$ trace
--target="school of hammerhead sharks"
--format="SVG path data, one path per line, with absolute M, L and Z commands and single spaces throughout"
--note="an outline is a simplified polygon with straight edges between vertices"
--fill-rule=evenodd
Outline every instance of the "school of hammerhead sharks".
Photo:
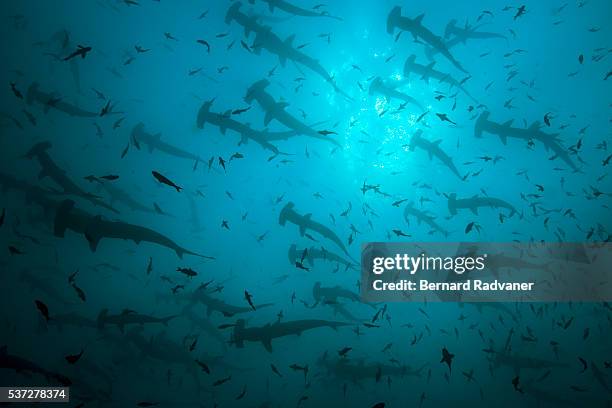
M 361 298 L 359 252 L 361 243 L 389 241 L 503 241 L 610 242 L 609 118 L 603 131 L 579 123 L 585 119 L 539 102 L 544 92 L 521 62 L 531 51 L 514 46 L 525 20 L 544 30 L 566 27 L 571 15 L 597 7 L 595 0 L 542 5 L 462 4 L 466 14 L 439 25 L 435 8 L 422 15 L 426 3 L 344 2 L 310 5 L 300 0 L 260 0 L 179 3 L 151 0 L 98 0 L 86 5 L 98 13 L 129 22 L 137 12 L 150 17 L 156 41 L 122 38 L 127 50 L 110 50 L 66 27 L 47 35 L 33 29 L 36 11 L 25 2 L 14 5 L 24 11 L 6 17 L 5 26 L 29 45 L 23 56 L 4 65 L 9 81 L 0 116 L 3 144 L 0 172 L 0 238 L 7 249 L 0 259 L 2 282 L 0 385 L 70 386 L 70 406 L 306 407 L 311 406 L 386 407 L 489 406 L 612 406 L 611 304 L 607 303 L 366 303 Z M 160 58 L 200 86 L 175 84 L 175 93 L 160 95 L 161 103 L 180 107 L 166 120 L 187 122 L 195 136 L 157 130 L 152 107 L 151 124 L 144 122 L 151 99 L 131 81 L 146 75 L 147 58 Z M 609 88 L 609 46 L 603 42 L 558 65 L 568 83 L 587 76 L 593 87 Z M 369 35 L 386 40 L 370 61 L 351 58 L 341 47 L 372 49 L 357 32 L 348 46 L 337 40 L 342 31 L 351 32 L 349 10 L 373 9 Z M 340 187 L 329 187 L 345 159 L 369 168 L 367 174 L 352 173 Z M 160 28 L 174 6 L 191 19 L 171 32 Z M 571 28 L 598 39 L 610 28 L 588 25 Z M 503 165 L 509 166 L 495 189 L 482 181 Z M 49 67 L 49 77 L 32 77 L 19 64 Z M 197 55 L 203 66 L 184 66 L 183 55 Z M 386 143 L 400 131 L 397 149 Z M 420 160 L 413 171 L 407 171 L 411 157 Z M 486 76 L 478 68 L 495 63 Z M 247 278 L 242 258 L 251 260 Z M 342 60 L 333 71 L 327 60 Z M 507 269 L 522 261 L 507 259 Z M 90 35 L 100 28 L 91 20 Z M 538 120 L 522 119 L 536 111 Z M 401 156 L 398 164 L 381 165 Z M 103 35 L 115 35 L 107 25 Z

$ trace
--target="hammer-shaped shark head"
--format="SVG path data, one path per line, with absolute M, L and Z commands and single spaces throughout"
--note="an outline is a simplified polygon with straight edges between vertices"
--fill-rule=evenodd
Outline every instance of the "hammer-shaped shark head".
M 206 123 L 207 116 L 210 112 L 210 109 L 213 103 L 216 98 L 212 98 L 212 99 L 203 103 L 198 112 L 196 121 L 196 125 L 199 129 L 203 128 L 205 123 Z
M 445 28 L 444 37 L 446 39 L 448 39 L 453 33 L 456 29 L 456 25 L 457 21 L 456 19 L 451 19 L 447 24 Z
M 413 72 L 414 64 L 416 60 L 416 56 L 412 53 L 407 59 L 404 65 L 404 75 L 407 79 L 409 76 L 409 74 Z
M 482 133 L 490 115 L 490 112 L 484 110 L 478 118 L 475 124 L 474 131 L 474 136 L 478 138 L 482 138 Z
M 227 11 L 224 22 L 227 24 L 231 23 L 235 18 L 239 11 L 243 3 L 239 2 L 234 2 Z
M 388 16 L 386 25 L 387 33 L 392 34 L 393 34 L 395 27 L 397 27 L 397 23 L 398 21 L 401 17 L 401 7 L 399 6 L 395 6 L 391 11 Z
M 243 335 L 245 327 L 246 321 L 243 319 L 238 319 L 235 324 L 232 336 L 232 341 L 234 345 L 238 348 L 243 348 L 244 346 L 244 340 Z
M 410 151 L 414 151 L 417 145 L 423 140 L 421 136 L 422 134 L 422 130 L 420 129 L 418 129 L 411 138 L 409 146 Z
M 256 82 L 250 86 L 247 90 L 246 96 L 245 96 L 244 100 L 246 103 L 250 103 L 256 98 L 256 94 L 264 90 L 268 87 L 270 83 L 267 79 L 263 79 Z
M 35 100 L 38 93 L 38 90 L 39 86 L 38 82 L 33 82 L 28 88 L 26 94 L 26 104 L 31 105 L 34 100 Z
M 315 284 L 314 283 L 312 295 L 313 293 L 313 298 L 318 302 L 321 298 L 321 283 L 322 282 L 318 281 Z
M 448 197 L 448 209 L 450 214 L 454 216 L 455 215 L 457 214 L 456 203 L 456 197 L 457 197 L 456 193 L 450 193 Z
M 290 216 L 290 214 L 294 213 L 293 207 L 295 206 L 293 202 L 288 202 L 283 208 L 280 213 L 279 216 L 279 224 L 284 226 L 286 222 Z
M 25 158 L 32 159 L 33 157 L 43 153 L 51 148 L 52 146 L 51 142 L 47 141 L 43 141 L 36 144 L 24 155 Z
M 372 80 L 372 81 L 369 88 L 369 95 L 371 95 L 378 91 L 381 87 L 383 84 L 383 80 L 379 77 L 377 77 Z

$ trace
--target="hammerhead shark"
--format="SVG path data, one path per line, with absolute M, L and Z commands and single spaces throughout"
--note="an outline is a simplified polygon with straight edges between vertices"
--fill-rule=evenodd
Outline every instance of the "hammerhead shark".
M 323 300 L 332 301 L 336 301 L 340 298 L 348 299 L 353 302 L 361 302 L 360 295 L 354 292 L 337 285 L 332 287 L 323 287 L 318 280 L 313 287 L 313 292 L 312 290 L 313 297 L 317 303 Z
M 231 118 L 231 110 L 221 113 L 212 112 L 210 109 L 215 99 L 203 103 L 199 110 L 197 115 L 196 124 L 199 129 L 203 129 L 205 124 L 208 123 L 218 127 L 221 133 L 225 134 L 228 129 L 235 131 L 240 135 L 240 139 L 239 144 L 245 144 L 251 139 L 265 149 L 271 151 L 275 154 L 281 153 L 278 148 L 270 142 L 277 140 L 286 140 L 297 134 L 295 131 L 271 132 L 266 130 L 260 131 L 251 128 L 248 124 L 244 124 Z
M 448 40 L 449 38 L 456 39 L 460 42 L 464 43 L 470 39 L 491 39 L 496 38 L 507 39 L 507 37 L 501 34 L 492 32 L 476 31 L 481 27 L 485 25 L 483 24 L 471 26 L 466 22 L 465 27 L 461 28 L 456 25 L 457 21 L 456 19 L 452 19 L 447 24 L 445 28 L 444 38 Z
M 434 69 L 435 61 L 427 65 L 427 66 L 416 63 L 416 57 L 413 53 L 407 59 L 404 65 L 404 77 L 408 78 L 410 74 L 416 74 L 422 76 L 419 78 L 429 83 L 430 78 L 436 79 L 441 83 L 445 83 L 453 87 L 457 87 L 475 102 L 477 103 L 476 99 L 463 87 L 463 85 L 449 74 Z
M 490 112 L 486 111 L 480 115 L 476 121 L 474 131 L 474 136 L 478 138 L 482 137 L 483 132 L 493 134 L 498 136 L 505 146 L 508 138 L 513 138 L 528 141 L 535 140 L 541 142 L 547 151 L 550 150 L 554 152 L 555 156 L 562 160 L 576 172 L 580 171 L 570 157 L 568 152 L 561 144 L 558 138 L 558 134 L 548 134 L 540 130 L 540 124 L 537 120 L 528 128 L 520 128 L 512 127 L 513 119 L 500 124 L 489 120 Z
M 202 255 L 183 248 L 164 235 L 149 228 L 120 221 L 111 221 L 103 219 L 101 215 L 92 215 L 75 207 L 74 201 L 70 200 L 65 200 L 57 205 L 54 226 L 54 234 L 58 237 L 64 237 L 66 230 L 70 230 L 84 235 L 87 240 L 92 251 L 96 250 L 100 240 L 103 238 L 115 238 L 129 240 L 133 241 L 137 244 L 144 241 L 154 243 L 168 248 L 174 250 L 178 257 L 182 258 L 184 254 L 192 255 L 208 259 L 214 259 L 214 257 Z
M 209 316 L 215 311 L 226 317 L 231 317 L 237 314 L 248 313 L 254 310 L 252 307 L 245 307 L 232 305 L 225 302 L 212 296 L 203 289 L 197 289 L 190 294 L 190 301 L 200 303 L 206 307 L 207 311 L 207 316 Z M 272 306 L 274 303 L 263 303 L 254 305 L 257 310 L 263 308 Z
M 265 112 L 264 125 L 267 126 L 270 121 L 274 119 L 293 130 L 297 133 L 309 136 L 318 139 L 327 141 L 341 147 L 340 143 L 334 139 L 326 135 L 321 134 L 284 110 L 289 104 L 285 102 L 278 102 L 265 90 L 270 84 L 269 80 L 264 79 L 254 83 L 248 88 L 247 93 L 244 99 L 246 103 L 251 103 L 254 99 Z
M 469 198 L 458 199 L 456 193 L 451 193 L 448 197 L 448 210 L 451 215 L 456 215 L 458 209 L 469 209 L 472 213 L 477 215 L 479 207 L 500 208 L 504 208 L 511 211 L 510 216 L 511 216 L 517 212 L 513 206 L 507 202 L 501 199 L 490 197 L 482 197 L 475 195 Z
M 369 95 L 379 94 L 385 97 L 387 100 L 392 99 L 398 99 L 416 106 L 420 108 L 418 109 L 424 110 L 423 106 L 414 98 L 406 94 L 401 92 L 386 84 L 384 82 L 381 77 L 377 77 L 372 80 L 369 89 Z
M 196 155 L 174 146 L 161 140 L 161 133 L 152 134 L 146 132 L 144 124 L 141 122 L 136 124 L 132 130 L 131 135 L 132 139 L 147 146 L 149 152 L 153 152 L 155 149 L 174 157 L 188 159 L 196 162 L 200 162 L 203 160 L 198 156 Z
M 102 329 L 107 325 L 116 325 L 122 333 L 126 325 L 134 324 L 143 325 L 143 324 L 160 323 L 167 326 L 168 322 L 179 315 L 173 315 L 161 318 L 158 318 L 153 316 L 142 314 L 129 310 L 123 310 L 120 314 L 108 315 L 108 309 L 102 309 L 97 318 L 97 322 L 98 328 Z
M 282 40 L 269 28 L 265 31 L 258 31 L 252 46 L 253 52 L 258 55 L 263 48 L 269 52 L 278 56 L 280 64 L 284 67 L 288 59 L 311 70 L 321 77 L 333 87 L 335 91 L 349 100 L 353 99 L 338 87 L 331 75 L 323 67 L 318 60 L 314 59 L 298 49 L 292 46 L 295 35 L 289 36 L 286 40 Z
M 95 179 L 94 181 L 98 183 L 98 187 L 103 190 L 108 194 L 108 199 L 112 205 L 117 202 L 127 206 L 130 210 L 135 211 L 135 210 L 150 213 L 155 213 L 154 209 L 138 201 L 134 198 L 126 191 L 117 186 L 113 182 L 109 182 L 102 179 Z
M 363 358 L 356 362 L 352 362 L 348 359 L 344 358 L 330 358 L 325 354 L 316 361 L 318 365 L 324 368 L 338 379 L 344 381 L 350 381 L 357 384 L 363 380 L 374 380 L 378 377 L 403 377 L 410 376 L 421 377 L 422 372 L 426 365 L 416 370 L 406 366 L 388 364 L 376 362 L 367 363 Z
M 273 339 L 290 335 L 300 335 L 305 331 L 321 327 L 329 327 L 335 330 L 340 327 L 350 324 L 342 322 L 310 319 L 283 322 L 279 321 L 259 327 L 245 327 L 245 319 L 238 319 L 234 327 L 232 338 L 232 343 L 238 348 L 244 348 L 244 341 L 257 342 L 261 342 L 264 347 L 268 352 L 272 352 L 272 346 L 271 341 Z
M 387 19 L 387 31 L 389 34 L 393 34 L 395 29 L 397 28 L 401 30 L 410 32 L 415 40 L 422 40 L 443 55 L 457 68 L 463 72 L 468 73 L 453 56 L 448 49 L 441 37 L 435 35 L 427 28 L 422 25 L 424 14 L 422 14 L 413 19 L 401 15 L 401 6 L 396 6 L 390 12 Z
M 295 244 L 292 244 L 289 249 L 288 256 L 289 261 L 292 265 L 303 256 L 310 266 L 314 266 L 314 261 L 318 259 L 331 262 L 336 262 L 343 265 L 348 269 L 355 268 L 355 264 L 352 262 L 334 253 L 329 251 L 323 247 L 319 248 L 313 247 L 306 248 L 299 250 Z
M 259 33 L 260 32 L 264 32 L 268 30 L 267 27 L 262 25 L 257 22 L 258 18 L 255 16 L 250 16 L 240 11 L 242 4 L 240 1 L 236 1 L 229 8 L 226 14 L 225 19 L 225 23 L 229 24 L 233 21 L 235 21 L 244 28 L 245 36 L 249 36 L 251 32 Z
M 0 368 L 14 370 L 17 372 L 24 372 L 43 375 L 48 380 L 54 380 L 65 386 L 68 386 L 72 384 L 70 379 L 63 375 L 46 369 L 31 361 L 13 354 L 9 354 L 6 345 L 0 346 Z
M 303 215 L 299 214 L 294 210 L 295 204 L 292 202 L 288 202 L 281 211 L 279 215 L 279 224 L 284 226 L 288 222 L 292 223 L 299 227 L 300 236 L 304 236 L 307 231 L 313 231 L 330 240 L 336 244 L 344 253 L 348 255 L 348 252 L 339 237 L 330 229 L 324 225 L 311 219 L 312 214 L 310 213 Z
M 414 216 L 417 220 L 418 224 L 424 223 L 430 226 L 432 229 L 441 233 L 445 236 L 448 236 L 448 231 L 442 227 L 435 221 L 435 217 L 430 215 L 426 212 L 420 210 L 415 207 L 412 202 L 405 207 L 404 212 L 404 217 L 407 223 L 409 223 L 409 216 Z
M 481 27 L 485 25 L 483 24 L 472 26 L 466 23 L 464 28 L 456 26 L 457 20 L 452 18 L 446 26 L 444 36 L 446 46 L 449 50 L 460 43 L 465 44 L 468 40 L 475 39 L 493 39 L 497 38 L 504 39 L 508 39 L 504 35 L 492 32 L 476 31 Z M 425 53 L 428 59 L 432 60 L 439 51 L 427 46 Z
M 86 199 L 92 203 L 98 205 L 116 213 L 120 213 L 116 209 L 104 202 L 94 195 L 86 192 L 78 186 L 67 176 L 65 171 L 56 164 L 47 152 L 52 146 L 51 142 L 45 141 L 36 144 L 26 153 L 25 157 L 31 159 L 36 158 L 41 166 L 38 178 L 41 179 L 45 177 L 49 177 L 63 189 L 62 193 L 75 195 Z
M 326 17 L 339 20 L 342 18 L 331 15 L 326 12 L 320 12 L 304 9 L 295 5 L 284 0 L 261 0 L 262 2 L 267 3 L 269 8 L 270 12 L 274 12 L 274 9 L 277 8 L 282 10 L 288 13 L 296 16 L 307 17 Z M 254 4 L 256 0 L 248 0 L 250 4 Z
M 85 110 L 79 107 L 66 102 L 56 97 L 51 93 L 44 92 L 39 89 L 39 85 L 37 82 L 33 82 L 27 90 L 25 102 L 29 105 L 35 102 L 39 104 L 43 107 L 43 110 L 46 114 L 51 108 L 65 113 L 71 116 L 80 117 L 86 117 L 90 118 L 97 117 L 98 113 Z
M 549 360 L 538 357 L 534 357 L 520 354 L 517 352 L 512 352 L 509 347 L 510 345 L 509 340 L 511 335 L 510 334 L 506 343 L 506 347 L 500 350 L 495 350 L 491 347 L 485 350 L 489 355 L 489 361 L 494 369 L 502 366 L 506 366 L 512 368 L 516 374 L 523 369 L 561 368 L 568 367 L 568 364 L 556 361 Z
M 440 148 L 439 144 L 441 143 L 442 139 L 431 142 L 422 137 L 422 132 L 419 128 L 412 137 L 409 144 L 409 148 L 412 152 L 417 148 L 421 149 L 427 152 L 430 160 L 435 156 L 460 179 L 462 178 L 452 160 L 450 156 Z

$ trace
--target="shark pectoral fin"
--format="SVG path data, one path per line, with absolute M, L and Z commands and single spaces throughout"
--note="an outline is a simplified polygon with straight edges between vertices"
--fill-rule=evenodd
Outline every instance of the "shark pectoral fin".
M 264 126 L 267 126 L 272 119 L 274 118 L 273 114 L 269 111 L 267 112 L 266 113 L 264 119 Z
M 273 351 L 272 348 L 271 341 L 270 339 L 261 340 L 264 347 L 267 351 L 271 353 Z
M 147 145 L 149 153 L 152 153 L 153 152 L 155 148 L 153 144 L 149 144 L 148 147 Z
M 507 143 L 507 137 L 504 135 L 501 134 L 499 135 L 500 139 L 505 146 Z
M 300 236 L 302 236 L 303 237 L 306 231 L 306 227 L 302 225 L 299 226 L 299 230 Z
M 285 67 L 286 63 L 286 57 L 283 55 L 279 55 L 279 61 L 282 67 Z
M 429 160 L 433 160 L 432 159 L 433 155 L 432 157 L 432 152 L 430 151 L 428 151 L 428 154 Z
M 269 9 L 269 11 L 272 12 L 274 11 L 274 4 L 271 2 L 268 3 Z
M 478 207 L 470 207 L 471 212 L 476 215 L 478 215 Z

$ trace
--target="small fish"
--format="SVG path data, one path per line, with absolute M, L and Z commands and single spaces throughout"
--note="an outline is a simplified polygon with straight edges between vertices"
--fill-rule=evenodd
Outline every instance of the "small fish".
M 49 310 L 46 304 L 39 300 L 35 300 L 35 304 L 37 308 L 45 319 L 46 321 L 50 321 Z
M 214 382 L 212 385 L 216 387 L 217 386 L 219 386 L 231 380 L 232 376 L 230 374 L 230 376 L 223 378 L 220 379 Z
M 180 187 L 166 177 L 156 171 L 152 171 L 152 174 L 154 178 L 158 181 L 163 184 L 165 184 L 174 188 L 179 192 L 183 189 Z
M 84 352 L 84 349 L 81 349 L 80 353 L 73 355 L 69 355 L 65 356 L 65 360 L 70 364 L 75 364 L 80 359 Z

